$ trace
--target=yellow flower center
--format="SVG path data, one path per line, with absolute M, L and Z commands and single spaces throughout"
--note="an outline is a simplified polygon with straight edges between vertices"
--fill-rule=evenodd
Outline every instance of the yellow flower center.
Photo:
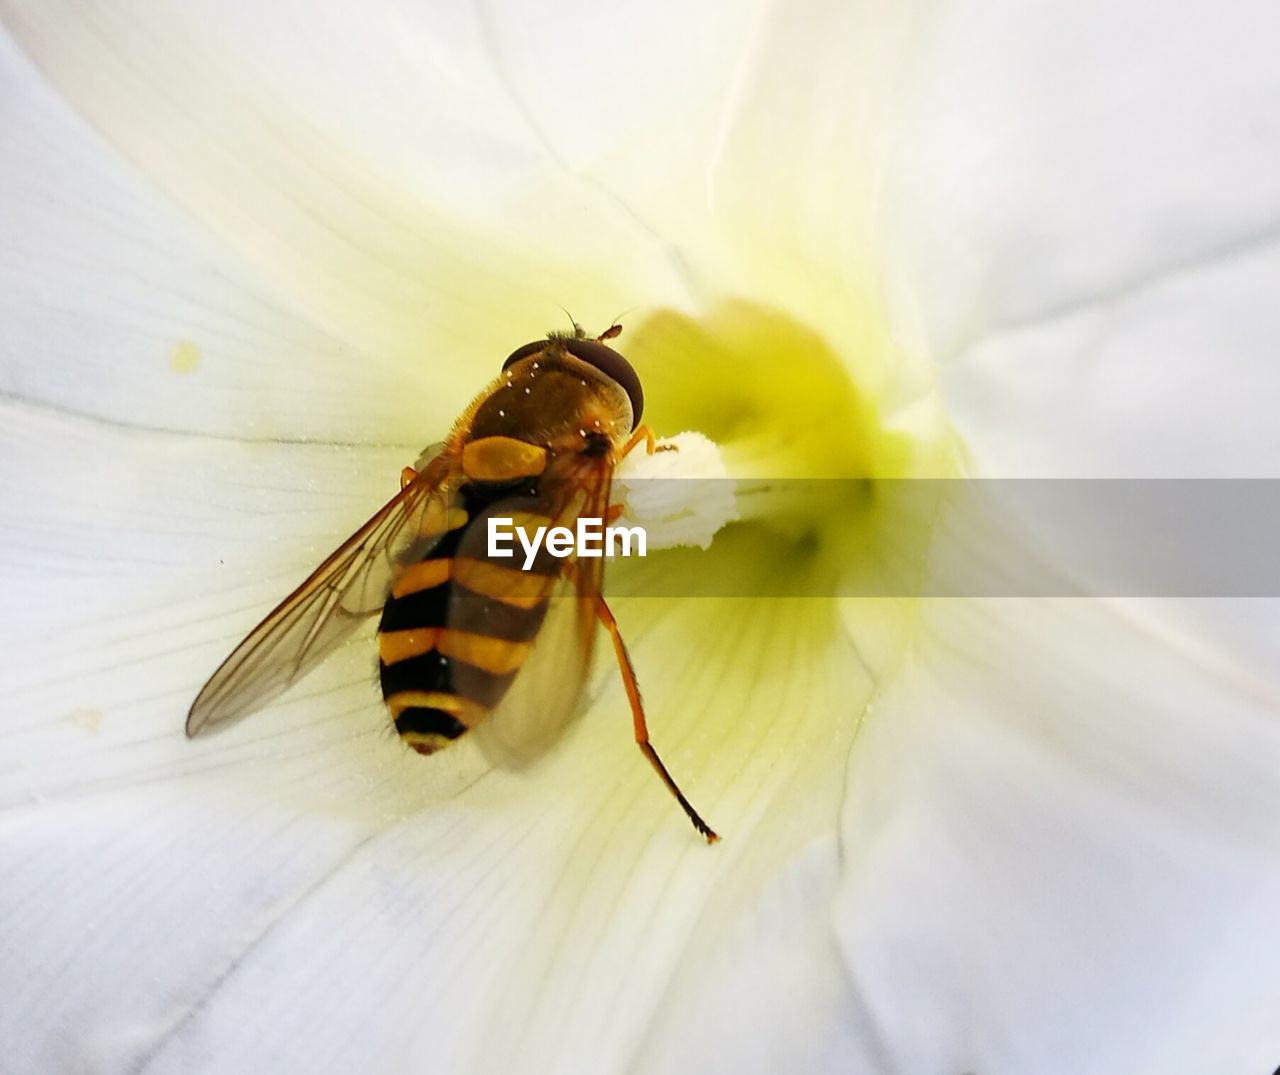
M 856 321 L 854 338 L 831 339 L 777 310 L 742 301 L 724 303 L 699 320 L 675 311 L 660 311 L 628 335 L 628 354 L 643 373 L 650 402 L 647 417 L 660 433 L 695 428 L 721 446 L 730 475 L 738 481 L 740 522 L 717 537 L 710 556 L 689 551 L 669 556 L 665 571 L 678 572 L 675 561 L 683 558 L 706 582 L 694 593 L 709 593 L 717 561 L 729 560 L 736 578 L 750 560 L 778 578 L 754 591 L 740 582 L 729 592 L 828 596 L 850 592 L 849 575 L 884 563 L 889 550 L 926 550 L 933 516 L 922 501 L 934 496 L 935 485 L 911 480 L 956 477 L 962 468 L 960 447 L 942 412 L 929 370 L 899 349 L 870 305 Z M 882 593 L 905 585 L 903 579 L 868 578 L 856 592 Z
M 746 751 L 760 752 L 758 736 L 787 727 L 790 740 L 762 753 L 759 764 L 773 764 L 808 740 L 838 754 L 851 743 L 866 712 L 909 650 L 919 607 L 912 589 L 928 553 L 939 483 L 911 481 L 960 476 L 964 455 L 941 407 L 930 364 L 900 350 L 871 305 L 849 321 L 859 327 L 836 339 L 775 309 L 735 300 L 697 318 L 662 310 L 628 333 L 627 354 L 642 373 L 650 403 L 645 417 L 661 435 L 692 428 L 718 443 L 737 488 L 740 520 L 719 531 L 709 549 L 673 548 L 610 567 L 609 587 L 632 623 L 660 618 L 659 636 L 676 642 L 672 652 L 700 653 L 727 631 L 742 639 L 697 717 L 707 755 L 741 765 Z M 716 660 L 698 658 L 702 674 L 716 679 Z

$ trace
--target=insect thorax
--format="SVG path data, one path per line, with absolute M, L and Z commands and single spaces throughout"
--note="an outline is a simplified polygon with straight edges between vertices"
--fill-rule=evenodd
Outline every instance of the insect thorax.
M 621 445 L 631 430 L 631 405 L 624 391 L 584 363 L 570 357 L 548 357 L 544 355 L 523 360 L 509 367 L 475 408 L 466 437 L 467 441 L 488 437 L 509 437 L 557 450 L 584 450 L 589 440 L 597 444 L 600 436 L 607 437 L 611 444 Z

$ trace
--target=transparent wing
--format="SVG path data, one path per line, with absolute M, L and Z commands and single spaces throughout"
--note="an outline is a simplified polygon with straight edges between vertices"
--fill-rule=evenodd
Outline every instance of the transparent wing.
M 519 767 L 530 762 L 560 737 L 580 712 L 584 686 L 591 669 L 597 628 L 597 609 L 603 574 L 603 558 L 574 558 L 563 560 L 563 573 L 548 580 L 549 601 L 546 616 L 533 642 L 533 649 L 501 702 L 471 733 L 490 761 L 509 767 Z M 607 461 L 575 460 L 569 473 L 557 480 L 554 506 L 545 510 L 556 525 L 574 528 L 579 515 L 601 519 L 607 511 L 611 471 Z M 528 505 L 504 503 L 493 506 L 486 514 L 503 516 Z
M 382 608 L 395 571 L 410 551 L 421 557 L 443 535 L 454 468 L 449 457 L 439 454 L 427 461 L 412 480 L 255 627 L 217 669 L 195 699 L 185 724 L 188 737 L 234 721 L 263 706 L 309 672 L 365 619 Z

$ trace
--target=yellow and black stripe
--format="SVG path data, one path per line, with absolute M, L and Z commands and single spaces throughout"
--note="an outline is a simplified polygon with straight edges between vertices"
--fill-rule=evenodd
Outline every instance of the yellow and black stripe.
M 422 557 L 401 568 L 383 610 L 379 630 L 380 676 L 382 691 L 400 736 L 417 752 L 429 754 L 458 739 L 501 700 L 522 666 L 541 627 L 562 564 L 543 553 L 528 572 L 520 568 L 524 558 L 490 560 L 484 535 L 472 529 L 484 526 L 483 512 L 511 494 L 511 489 L 473 482 L 459 490 L 465 511 L 450 513 L 450 530 Z M 551 520 L 533 510 L 519 522 L 530 526 L 550 525 Z

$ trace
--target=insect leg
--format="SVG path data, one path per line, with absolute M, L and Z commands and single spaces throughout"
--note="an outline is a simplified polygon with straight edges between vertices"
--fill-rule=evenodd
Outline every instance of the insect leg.
M 677 451 L 679 446 L 672 444 L 666 444 L 658 446 L 656 442 L 656 436 L 648 425 L 641 425 L 635 429 L 631 436 L 621 451 L 621 457 L 628 455 L 642 440 L 645 444 L 646 454 L 652 455 L 657 451 Z
M 697 830 L 712 844 L 720 838 L 701 817 L 685 797 L 664 765 L 650 741 L 641 698 L 633 666 L 615 620 L 604 599 L 600 597 L 597 609 L 599 619 L 611 636 L 628 700 L 632 711 L 636 743 L 671 793 L 679 803 Z
M 400 479 L 400 486 L 401 490 L 408 486 L 417 476 L 417 472 L 412 466 L 407 466 L 403 468 Z

